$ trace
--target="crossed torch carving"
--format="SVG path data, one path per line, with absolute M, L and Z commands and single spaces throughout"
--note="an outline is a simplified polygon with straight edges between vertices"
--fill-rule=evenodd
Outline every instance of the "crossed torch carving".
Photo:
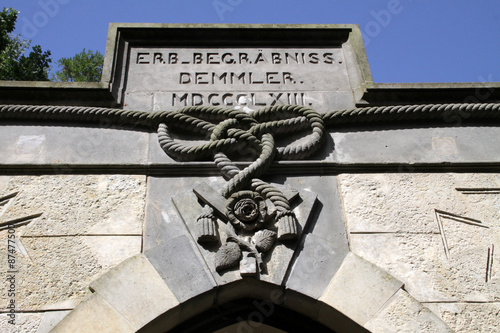
M 228 183 L 221 189 L 221 195 L 226 199 L 225 220 L 229 221 L 227 231 L 227 242 L 219 249 L 216 269 L 221 270 L 236 265 L 243 251 L 243 256 L 255 257 L 260 271 L 263 267 L 261 253 L 269 251 L 276 240 L 289 241 L 297 239 L 298 235 L 297 219 L 290 206 L 289 198 L 273 185 L 259 179 L 269 168 L 273 161 L 278 160 L 305 159 L 315 153 L 324 140 L 324 124 L 320 115 L 312 109 L 301 106 L 284 105 L 265 108 L 249 113 L 240 110 L 208 107 L 189 107 L 169 113 L 166 122 L 159 125 L 158 132 L 159 143 L 164 151 L 173 158 L 180 161 L 188 161 L 212 159 Z M 200 244 L 218 241 L 215 225 L 215 217 L 212 207 L 206 205 L 198 218 L 197 238 Z M 196 134 L 208 141 L 197 145 L 188 145 L 181 140 L 174 139 L 175 132 Z M 238 168 L 229 156 L 241 156 L 241 152 L 247 152 L 253 161 L 243 169 Z M 284 146 L 277 146 L 275 139 L 282 137 L 289 137 L 299 133 L 307 133 L 300 140 Z M 271 221 L 275 221 L 277 233 L 271 230 L 263 229 Z M 265 201 L 270 201 L 275 208 L 270 213 L 266 206 Z

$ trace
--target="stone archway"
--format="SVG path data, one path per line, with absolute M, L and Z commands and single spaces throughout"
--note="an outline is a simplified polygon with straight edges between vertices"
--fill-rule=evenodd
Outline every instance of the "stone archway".
M 356 255 L 349 253 L 321 296 L 317 299 L 305 294 L 280 286 L 250 278 L 243 279 L 220 286 L 181 303 L 175 297 L 169 287 L 143 254 L 131 257 L 99 278 L 90 285 L 93 294 L 78 306 L 55 327 L 51 332 L 167 332 L 188 332 L 187 328 L 209 312 L 230 308 L 234 304 L 247 305 L 242 307 L 243 312 L 235 312 L 236 320 L 249 311 L 261 311 L 261 315 L 254 314 L 246 319 L 257 322 L 271 312 L 276 313 L 278 321 L 282 313 L 294 314 L 335 332 L 379 332 L 395 330 L 404 327 L 416 329 L 420 328 L 432 331 L 449 331 L 448 327 L 436 316 L 405 291 L 402 283 L 386 272 Z M 229 327 L 236 323 L 227 321 Z

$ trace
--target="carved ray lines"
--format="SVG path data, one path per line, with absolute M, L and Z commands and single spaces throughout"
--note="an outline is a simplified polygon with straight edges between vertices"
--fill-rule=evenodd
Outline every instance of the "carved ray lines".
M 488 282 L 491 280 L 492 276 L 492 271 L 494 255 L 494 244 L 492 244 L 491 248 L 488 248 L 487 266 L 486 271 L 486 277 L 485 281 Z
M 4 196 L 0 198 L 0 230 L 7 229 L 11 224 L 15 227 L 28 224 L 36 218 L 41 217 L 42 213 L 33 214 L 29 215 L 19 218 L 11 220 L 3 221 L 2 217 L 10 205 L 12 201 L 20 192 L 15 192 Z
M 463 194 L 500 194 L 500 188 L 456 188 L 457 191 L 462 193 Z
M 450 254 L 449 248 L 444 229 L 443 223 L 443 219 L 448 219 L 467 224 L 483 228 L 489 228 L 488 226 L 484 225 L 481 221 L 474 219 L 466 217 L 435 209 L 435 213 L 440 232 L 444 247 L 446 256 L 449 260 Z
M 466 217 L 435 209 L 436 220 L 438 224 L 446 256 L 449 260 L 450 256 L 449 247 L 443 225 L 443 219 L 448 219 L 482 228 L 490 229 L 479 220 Z M 500 188 L 488 187 L 466 188 L 458 187 L 454 189 L 464 195 L 500 194 Z M 487 259 L 485 277 L 485 281 L 487 282 L 491 281 L 493 274 L 494 253 L 495 249 L 495 244 L 493 244 L 488 248 L 487 255 Z
M 466 195 L 473 194 L 500 194 L 500 188 L 456 188 L 457 191 L 461 193 Z M 486 276 L 485 281 L 488 282 L 491 280 L 493 272 L 492 267 L 493 269 L 494 255 L 494 243 L 488 249 L 487 261 L 486 270 Z

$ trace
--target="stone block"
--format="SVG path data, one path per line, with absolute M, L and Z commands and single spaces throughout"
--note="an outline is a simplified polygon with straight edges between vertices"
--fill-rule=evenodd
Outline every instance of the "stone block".
M 331 279 L 335 274 L 339 268 L 348 252 L 346 248 L 340 245 L 329 242 L 313 234 L 307 234 L 304 243 L 299 249 L 298 256 L 295 260 L 290 274 L 286 282 L 286 287 L 290 289 L 316 299 L 320 297 L 328 286 Z
M 0 132 L 0 141 L 2 145 L 0 149 L 0 165 L 22 164 L 35 165 L 49 165 L 53 170 L 58 172 L 71 171 L 71 166 L 65 167 L 69 164 L 90 165 L 134 165 L 146 163 L 149 134 L 139 131 L 114 128 L 109 128 L 112 124 L 104 119 L 102 122 L 91 127 L 59 126 L 49 126 L 45 125 L 31 126 L 14 125 L 10 126 L 3 126 Z
M 401 289 L 394 296 L 379 312 L 376 316 L 366 323 L 365 327 L 373 333 L 408 332 L 420 332 L 424 333 L 439 332 L 455 332 L 448 327 L 441 319 L 408 294 L 408 293 Z M 483 326 L 478 331 L 485 331 Z M 475 331 L 471 329 L 469 332 Z
M 137 111 L 153 111 L 153 92 L 129 92 L 125 93 L 124 100 L 124 109 L 128 110 Z
M 316 194 L 318 199 L 310 217 L 309 232 L 299 250 L 286 284 L 288 288 L 305 294 L 316 299 L 321 296 L 333 276 L 349 251 L 347 242 L 347 238 L 342 213 L 342 207 L 338 193 L 336 177 L 328 176 L 324 177 L 288 177 L 288 183 L 293 187 L 304 187 L 305 192 Z
M 375 127 L 371 125 L 363 128 L 359 127 L 355 130 L 347 129 L 342 129 L 332 134 L 336 149 L 333 153 L 333 160 L 341 164 L 364 163 L 374 163 L 383 164 L 392 163 L 396 164 L 419 163 L 452 163 L 495 162 L 500 158 L 500 128 L 484 126 L 464 127 L 451 126 L 447 127 L 405 128 L 390 128 L 382 126 Z M 449 138 L 453 138 L 452 146 L 442 147 L 436 146 L 436 142 L 442 145 L 444 141 L 449 145 Z M 488 142 L 488 145 L 478 145 L 477 142 Z
M 324 112 L 330 112 L 334 110 L 342 110 L 355 108 L 355 100 L 352 91 L 336 91 L 324 95 L 324 100 L 328 107 Z
M 293 188 L 302 189 L 305 193 L 310 193 L 317 196 L 317 202 L 309 218 L 310 222 L 306 231 L 337 245 L 345 247 L 346 251 L 348 249 L 347 238 L 342 210 L 342 206 L 338 189 L 337 176 L 301 176 L 299 177 L 287 177 L 286 184 Z
M 454 246 L 450 251 L 450 258 L 446 257 L 441 234 L 357 234 L 351 235 L 351 243 L 352 251 L 392 274 L 405 283 L 405 289 L 414 297 L 422 302 L 450 302 L 459 301 L 474 302 L 499 301 L 500 287 L 497 274 L 492 274 L 490 279 L 485 279 L 492 268 L 488 265 L 488 257 L 491 262 L 491 251 L 489 258 L 487 249 L 493 247 L 487 243 L 474 244 L 474 240 L 481 237 L 481 233 L 475 234 L 475 226 L 453 222 L 451 226 L 461 224 L 459 227 L 465 229 L 462 238 L 449 237 L 448 242 Z M 487 241 L 489 234 L 483 234 L 483 239 Z M 489 230 L 478 228 L 480 232 Z M 455 235 L 459 235 L 458 231 Z
M 221 179 L 218 177 L 200 178 L 196 177 L 191 178 L 171 178 L 149 177 L 147 193 L 148 200 L 146 208 L 145 234 L 144 247 L 146 251 L 172 239 L 184 235 L 190 235 L 177 209 L 172 200 L 175 195 L 186 191 L 190 192 L 198 184 L 207 180 L 211 183 L 218 183 Z
M 104 299 L 117 311 L 124 317 L 137 329 L 142 327 L 160 315 L 178 305 L 179 303 L 163 280 L 143 254 L 131 257 L 109 271 L 107 273 L 91 283 L 90 288 L 98 294 Z
M 488 225 L 493 225 L 492 221 L 497 218 L 499 197 L 487 194 L 479 195 L 465 195 L 455 188 L 485 188 L 498 186 L 498 175 L 478 174 L 430 174 L 389 173 L 385 174 L 342 174 L 338 176 L 343 200 L 348 228 L 351 233 L 397 232 L 422 233 L 438 233 L 439 229 L 435 214 L 435 209 L 467 217 L 481 220 Z
M 194 247 L 193 240 L 188 236 L 182 235 L 145 252 L 147 258 L 168 286 L 179 302 L 183 302 L 213 289 L 216 287 L 216 283 L 202 258 Z
M 24 246 L 27 255 L 17 254 L 16 261 L 18 272 L 16 276 L 17 299 L 18 307 L 24 310 L 32 310 L 46 309 L 51 305 L 70 300 L 77 304 L 87 296 L 89 283 L 106 270 L 122 261 L 129 256 L 140 253 L 141 247 L 140 237 L 115 236 L 96 236 L 90 237 L 80 236 L 78 237 L 53 237 L 21 238 L 21 242 Z M 0 306 L 5 307 L 8 300 L 7 295 L 0 297 Z M 2 231 L 0 239 L 6 242 L 5 237 L 7 231 Z M 0 263 L 1 270 L 8 271 L 5 265 Z M 4 287 L 7 282 L 1 281 L 0 286 Z M 2 249 L 1 254 L 7 256 Z
M 29 224 L 29 227 L 24 230 L 24 235 L 35 236 L 63 235 L 108 234 L 120 234 L 141 235 L 144 216 L 144 206 L 146 191 L 146 181 L 145 176 L 124 175 L 45 175 L 41 176 L 11 176 L 6 182 L 7 184 L 0 194 L 2 196 L 18 192 L 16 196 L 12 198 L 2 217 L 2 221 L 15 220 L 29 215 L 42 213 L 42 215 Z
M 392 274 L 405 283 L 405 289 L 420 302 L 452 302 L 456 301 L 475 302 L 499 301 L 500 290 L 497 271 L 493 268 L 494 250 L 500 243 L 500 230 L 498 225 L 500 196 L 489 190 L 499 187 L 498 174 L 417 174 L 404 174 L 339 175 L 341 190 L 344 196 L 347 224 L 350 231 L 351 250 L 371 262 Z
M 136 331 L 132 325 L 103 299 L 97 294 L 93 294 L 90 298 L 80 304 L 58 324 L 54 328 L 50 333 L 65 333 L 69 332 L 78 333 L 96 332 L 105 333 L 114 333 L 118 332 L 123 333 L 134 332 Z
M 147 191 L 148 197 L 146 208 L 145 231 L 144 236 L 144 247 L 145 251 L 155 247 L 173 238 L 186 234 L 186 230 L 184 225 L 168 195 L 165 195 L 165 188 L 171 188 L 168 179 L 153 177 L 149 177 L 148 182 L 148 187 Z
M 325 293 L 321 296 L 320 300 L 329 306 L 339 311 L 357 323 L 363 325 L 373 317 L 382 307 L 403 285 L 403 284 L 388 273 L 367 261 L 351 253 L 345 259 L 337 273 L 332 279 Z M 322 307 L 319 313 L 319 320 L 322 322 L 328 322 L 328 312 Z
M 498 302 L 468 303 L 422 303 L 435 313 L 450 327 L 453 332 L 461 333 L 474 332 L 498 332 L 500 329 L 500 305 Z
M 52 311 L 46 312 L 44 313 L 41 321 L 37 331 L 35 332 L 38 333 L 48 333 L 65 317 L 72 311 L 68 310 L 66 311 Z
M 5 313 L 0 313 L 0 331 L 3 333 L 16 333 L 20 332 L 27 333 L 38 333 L 38 329 L 44 315 L 43 313 L 16 313 L 15 324 L 9 323 L 10 317 Z
M 82 237 L 84 244 L 90 248 L 97 259 L 101 268 L 106 270 L 120 263 L 126 259 L 141 252 L 142 240 L 142 236 L 89 236 L 85 237 Z

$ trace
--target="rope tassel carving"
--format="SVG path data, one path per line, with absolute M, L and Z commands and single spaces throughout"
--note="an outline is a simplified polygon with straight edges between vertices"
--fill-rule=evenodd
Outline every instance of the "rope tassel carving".
M 198 243 L 206 243 L 218 241 L 218 238 L 216 226 L 216 219 L 213 213 L 213 209 L 208 205 L 204 205 L 202 212 L 199 217 L 198 215 L 197 222 L 197 239 Z
M 278 233 L 278 239 L 282 241 L 290 240 L 294 240 L 298 238 L 298 223 L 297 219 L 295 215 L 292 211 L 288 211 L 284 213 L 277 213 Z

